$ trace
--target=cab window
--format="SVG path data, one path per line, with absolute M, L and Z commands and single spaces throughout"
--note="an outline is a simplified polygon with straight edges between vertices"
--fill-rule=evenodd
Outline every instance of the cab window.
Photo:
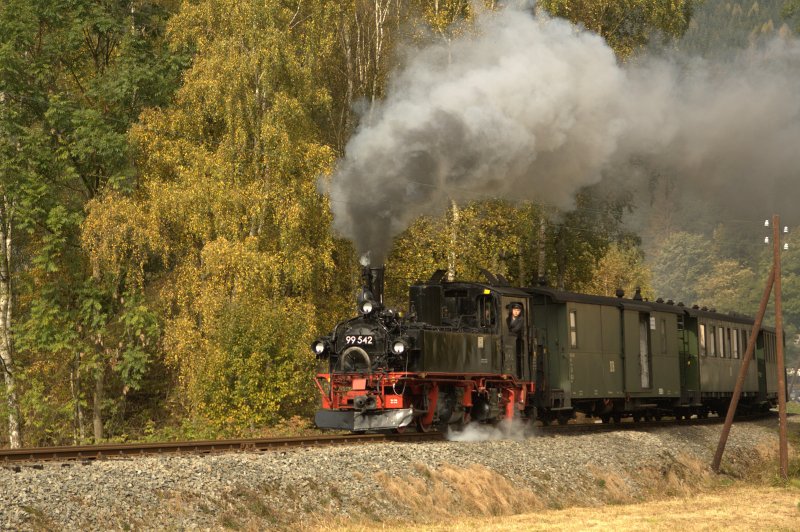
M 480 295 L 477 302 L 479 326 L 483 328 L 492 330 L 496 329 L 497 319 L 496 305 L 495 305 L 491 295 Z

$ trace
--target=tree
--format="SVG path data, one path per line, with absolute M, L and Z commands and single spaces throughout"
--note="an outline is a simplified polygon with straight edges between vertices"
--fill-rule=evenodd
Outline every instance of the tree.
M 655 295 L 651 286 L 651 272 L 644 262 L 644 255 L 635 242 L 628 241 L 619 243 L 613 242 L 603 256 L 597 262 L 590 279 L 591 280 L 582 287 L 587 293 L 606 296 L 614 296 L 617 289 L 622 289 L 631 298 L 637 289 L 641 289 L 642 296 L 653 300 Z
M 713 308 L 721 312 L 734 312 L 745 313 L 754 312 L 758 307 L 758 292 L 756 284 L 759 279 L 753 271 L 736 260 L 727 259 L 714 262 L 705 277 L 699 279 L 696 286 L 697 296 L 696 304 Z
M 317 178 L 328 173 L 333 161 L 333 150 L 321 142 L 331 113 L 331 96 L 324 83 L 326 65 L 334 61 L 339 3 L 322 1 L 298 4 L 290 9 L 281 1 L 251 2 L 211 0 L 185 5 L 170 24 L 171 45 L 177 50 L 192 50 L 194 59 L 172 107 L 147 109 L 131 133 L 141 174 L 138 188 L 131 195 L 108 193 L 90 204 L 84 240 L 103 279 L 124 278 L 125 285 L 144 278 L 144 290 L 156 290 L 161 303 L 166 361 L 178 376 L 177 396 L 190 414 L 209 420 L 213 426 L 245 428 L 307 411 L 313 392 L 314 359 L 307 347 L 319 326 L 332 320 L 318 309 L 343 306 L 339 278 L 349 279 L 352 258 L 334 262 L 346 248 L 331 237 L 329 208 L 316 189 Z
M 24 386 L 21 403 L 30 411 L 31 442 L 61 438 L 57 422 L 42 430 L 37 420 L 47 408 L 59 419 L 74 412 L 75 440 L 81 439 L 85 388 L 80 375 L 87 374 L 95 383 L 92 390 L 95 439 L 101 439 L 104 377 L 113 359 L 104 341 L 126 341 L 109 333 L 124 321 L 124 306 L 113 287 L 93 286 L 92 276 L 79 244 L 80 225 L 84 215 L 84 204 L 107 186 L 128 187 L 132 173 L 127 147 L 127 127 L 145 105 L 162 104 L 169 96 L 180 66 L 165 58 L 159 47 L 170 1 L 103 3 L 88 1 L 49 0 L 35 3 L 11 1 L 0 6 L 0 71 L 0 87 L 4 141 L 4 194 L 7 200 L 5 227 L 8 272 L 7 281 L 15 280 L 9 303 L 19 302 L 19 306 L 2 314 L 15 321 L 10 344 L 17 357 Z M 74 410 L 62 406 L 70 402 Z
M 711 275 L 715 262 L 712 242 L 701 235 L 683 232 L 677 232 L 668 237 L 661 245 L 652 265 L 653 279 L 653 285 L 656 293 L 663 297 L 683 302 L 689 305 L 696 303 L 700 300 L 701 292 L 698 286 L 701 281 Z
M 681 36 L 687 30 L 696 2 L 692 0 L 540 0 L 536 5 L 554 16 L 565 18 L 601 35 L 620 59 L 624 60 L 629 58 L 654 37 L 660 35 L 672 38 Z

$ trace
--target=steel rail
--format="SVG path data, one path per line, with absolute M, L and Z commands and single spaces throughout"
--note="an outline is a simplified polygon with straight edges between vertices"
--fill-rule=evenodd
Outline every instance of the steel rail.
M 253 452 L 299 447 L 346 445 L 385 442 L 407 442 L 441 440 L 445 437 L 440 433 L 423 433 L 409 432 L 394 434 L 315 435 L 317 436 L 279 438 L 189 441 L 127 444 L 111 444 L 11 449 L 0 449 L 0 463 L 43 461 L 63 461 L 74 460 L 85 461 L 110 458 L 173 454 L 201 454 L 242 451 Z

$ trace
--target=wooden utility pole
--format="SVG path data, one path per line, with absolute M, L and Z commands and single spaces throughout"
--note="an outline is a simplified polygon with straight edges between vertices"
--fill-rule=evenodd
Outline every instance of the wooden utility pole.
M 778 215 L 773 215 L 773 264 L 761 301 L 756 319 L 749 337 L 745 355 L 740 369 L 716 452 L 712 464 L 712 468 L 715 472 L 719 472 L 721 460 L 741 393 L 749 364 L 754 352 L 756 341 L 759 334 L 771 291 L 774 286 L 776 322 L 777 379 L 779 414 L 779 449 L 780 475 L 784 480 L 788 478 L 788 453 L 786 407 L 786 387 L 784 361 L 781 288 L 780 235 L 780 223 Z
M 776 324 L 777 375 L 779 422 L 779 444 L 780 474 L 783 480 L 788 480 L 788 454 L 787 431 L 786 390 L 784 355 L 782 313 L 780 239 L 780 221 L 778 215 L 773 215 L 773 256 L 775 276 L 774 285 Z

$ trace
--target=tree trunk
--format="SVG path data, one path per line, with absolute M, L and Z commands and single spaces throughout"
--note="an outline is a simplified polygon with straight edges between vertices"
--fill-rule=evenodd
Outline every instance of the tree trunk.
M 451 210 L 452 214 L 450 242 L 448 253 L 448 259 L 447 280 L 451 282 L 455 280 L 455 269 L 457 254 L 456 255 L 458 233 L 459 213 L 458 207 L 455 201 L 451 199 Z
M 103 438 L 102 402 L 103 397 L 104 377 L 104 366 L 101 364 L 97 371 L 95 382 L 95 389 L 93 401 L 93 423 L 94 443 L 100 443 Z
M 4 194 L 0 208 L 0 358 L 3 366 L 6 389 L 9 423 L 9 442 L 11 448 L 21 448 L 20 419 L 20 414 L 17 394 L 14 363 L 13 358 L 13 346 L 11 326 L 13 304 L 11 276 L 12 269 L 11 264 L 12 241 L 11 230 L 12 224 L 11 220 L 12 208 L 8 199 Z
M 71 370 L 70 381 L 71 394 L 74 405 L 73 413 L 74 417 L 73 422 L 74 426 L 73 433 L 73 444 L 78 445 L 85 442 L 85 432 L 83 410 L 81 402 L 81 395 L 80 390 L 81 386 L 80 379 L 80 375 L 81 353 L 76 353 L 74 365 Z
M 537 244 L 538 249 L 537 277 L 536 282 L 537 284 L 545 278 L 546 274 L 546 217 L 542 212 L 540 220 Z

